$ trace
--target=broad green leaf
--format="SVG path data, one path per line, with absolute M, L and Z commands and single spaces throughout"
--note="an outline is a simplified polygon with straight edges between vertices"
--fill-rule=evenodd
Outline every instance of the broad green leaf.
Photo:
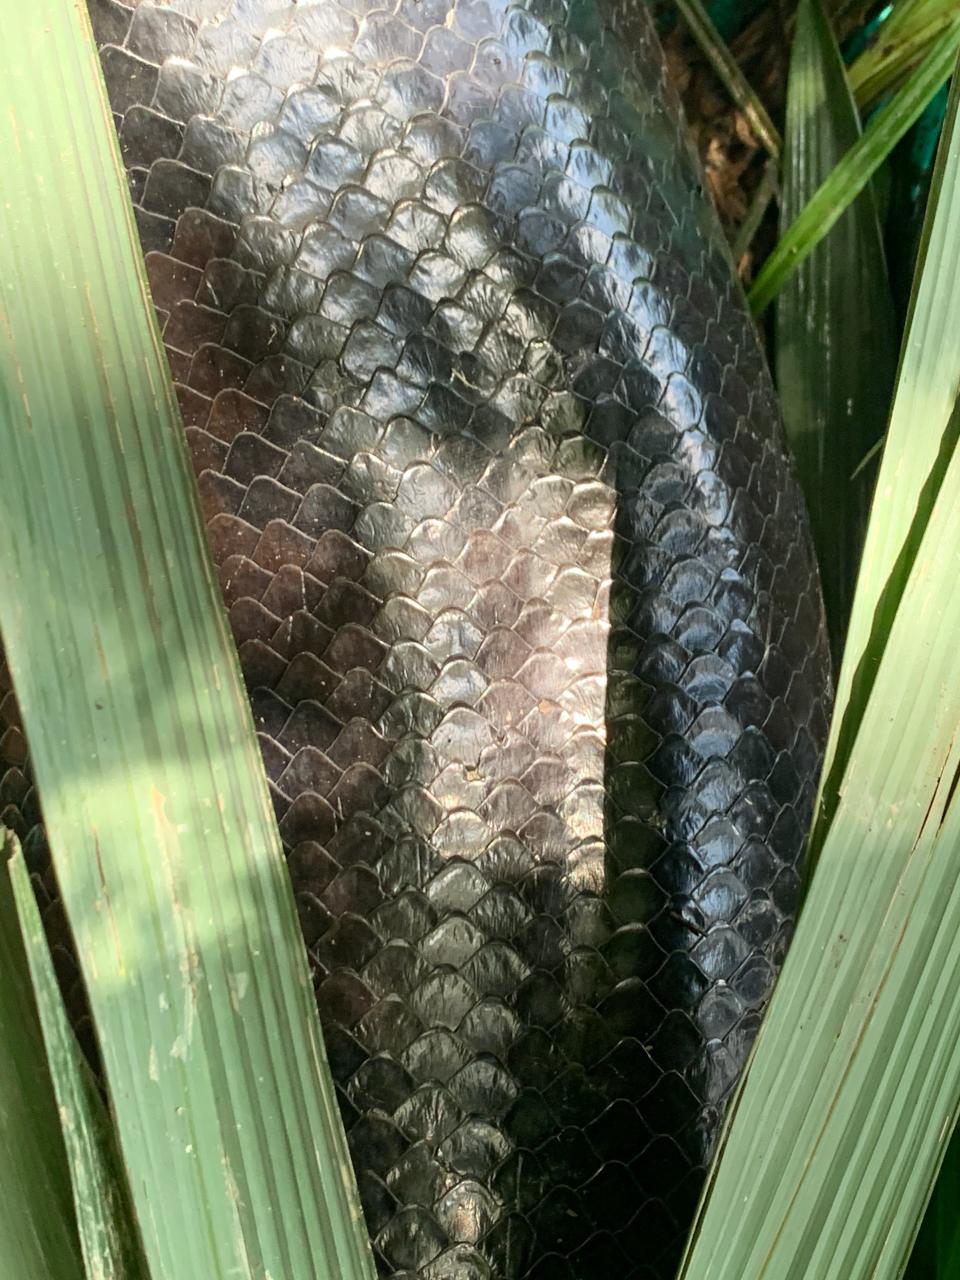
M 4 535 L 0 542 L 3 639 L 30 744 L 52 855 L 96 1026 L 119 1142 L 152 1280 L 372 1280 L 372 1261 L 321 1037 L 305 954 L 247 703 L 208 556 L 178 414 L 151 308 L 111 119 L 83 6 L 58 0 L 32 0 L 6 9 L 0 56 L 2 198 L 0 209 L 0 426 L 5 472 Z
M 719 34 L 700 0 L 676 0 L 676 6 L 701 49 L 730 95 L 748 121 L 758 140 L 771 156 L 779 157 L 781 150 L 781 138 L 761 100 L 749 84 L 729 48 Z
M 749 300 L 754 314 L 759 315 L 773 299 L 785 281 L 830 230 L 850 204 L 860 193 L 899 140 L 917 119 L 953 70 L 960 44 L 960 15 L 955 14 L 953 21 L 936 42 L 926 57 L 893 99 L 876 114 L 859 140 L 850 148 L 783 235 L 761 270 L 749 294 Z
M 953 411 L 960 380 L 960 293 L 956 286 L 960 260 L 960 130 L 956 129 L 960 89 L 960 78 L 954 78 L 931 187 L 901 354 L 896 387 L 848 630 L 808 856 L 808 873 L 814 866 L 839 800 L 847 760 L 873 687 L 886 640 L 942 480 L 960 433 L 960 416 Z
M 19 1280 L 80 1280 L 84 1273 L 64 1144 L 51 1077 L 45 1061 L 44 1048 L 11 886 L 4 869 L 0 866 L 0 1190 L 0 1274 Z
M 146 1280 L 148 1274 L 142 1259 L 125 1183 L 119 1164 L 110 1120 L 91 1073 L 68 1021 L 27 870 L 15 836 L 8 837 L 7 864 L 46 1051 L 46 1058 L 52 1078 L 70 1173 L 78 1228 L 88 1280 Z
M 925 232 L 922 266 L 901 361 L 896 402 L 870 522 L 870 560 L 861 572 L 841 676 L 841 711 L 851 735 L 820 858 L 787 959 L 729 1118 L 682 1269 L 684 1280 L 745 1280 L 791 1276 L 833 1280 L 885 1280 L 900 1275 L 954 1126 L 960 1101 L 960 884 L 960 683 L 956 678 L 956 646 L 960 628 L 960 594 L 956 589 L 960 542 L 960 412 L 955 403 L 958 351 L 946 352 L 957 327 L 946 329 L 960 256 L 955 92 L 936 174 L 937 194 Z M 851 671 L 871 671 L 870 686 L 858 701 L 850 700 Z
M 872 467 L 854 475 L 860 461 L 883 435 L 896 365 L 895 321 L 873 192 L 868 185 L 782 287 L 776 304 L 775 369 L 788 435 L 811 516 L 833 652 L 838 659 L 851 602 L 868 509 Z M 788 226 L 860 135 L 859 117 L 848 87 L 841 56 L 820 0 L 801 0 L 791 58 L 786 115 L 786 142 L 780 222 Z

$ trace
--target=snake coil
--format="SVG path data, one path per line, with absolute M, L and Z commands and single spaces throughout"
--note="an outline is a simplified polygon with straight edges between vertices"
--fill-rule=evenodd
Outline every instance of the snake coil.
M 742 1066 L 790 933 L 801 853 L 825 731 L 829 684 L 819 591 L 802 502 L 790 470 L 772 388 L 641 0 L 606 9 L 599 0 L 175 0 L 166 5 L 90 2 L 156 305 L 297 896 L 329 1053 L 379 1268 L 395 1280 L 565 1280 L 672 1275 L 726 1098 Z M 46 894 L 55 899 L 13 695 L 3 701 L 3 819 L 20 830 Z

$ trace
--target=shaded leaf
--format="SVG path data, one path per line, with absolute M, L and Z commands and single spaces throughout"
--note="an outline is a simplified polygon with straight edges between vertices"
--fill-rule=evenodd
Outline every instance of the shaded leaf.
M 0 868 L 0 1188 L 0 1257 L 5 1275 L 21 1280 L 81 1280 L 83 1264 L 74 1211 L 67 1161 L 51 1077 L 45 1062 L 44 1048 L 11 886 L 5 871 Z
M 868 185 L 785 283 L 776 303 L 775 368 L 788 434 L 812 520 L 833 652 L 837 660 L 851 603 L 875 468 L 866 468 L 854 477 L 860 462 L 883 434 L 896 365 L 895 321 L 873 191 Z M 788 89 L 781 223 L 788 227 L 860 135 L 859 117 L 848 87 L 841 56 L 820 0 L 802 0 L 798 12 Z
M 109 1118 L 88 1066 L 68 1022 L 27 869 L 15 837 L 8 838 L 8 869 L 46 1051 L 46 1060 L 51 1073 L 70 1171 L 80 1239 L 89 1280 L 145 1280 L 148 1274 L 140 1252 L 125 1182 L 120 1168 Z

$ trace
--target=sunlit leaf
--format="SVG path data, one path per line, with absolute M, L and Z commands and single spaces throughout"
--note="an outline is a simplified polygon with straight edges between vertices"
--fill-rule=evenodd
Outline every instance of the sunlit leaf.
M 82 6 L 57 0 L 34 0 L 6 8 L 0 57 L 5 109 L 0 119 L 4 195 L 0 203 L 0 421 L 5 481 L 4 537 L 0 542 L 0 627 L 29 742 L 54 865 L 94 1017 L 119 1142 L 148 1264 L 156 1280 L 372 1279 L 373 1268 L 332 1081 L 325 1061 L 311 980 L 247 702 L 210 564 L 175 401 L 151 308 L 106 95 Z
M 933 1195 L 927 1209 L 905 1273 L 906 1280 L 955 1280 L 960 1274 L 960 1165 L 960 1133 L 955 1132 L 948 1146 L 945 1158 L 938 1175 Z
M 808 862 L 811 870 L 838 802 L 848 757 L 877 674 L 886 639 L 960 431 L 960 420 L 953 411 L 960 380 L 960 294 L 955 285 L 960 262 L 960 130 L 956 129 L 960 84 L 955 76 L 932 182 L 892 407 L 847 635 Z
M 888 90 L 898 85 L 908 73 L 925 55 L 941 33 L 951 25 L 957 13 L 955 0 L 898 0 L 880 27 L 877 36 L 853 62 L 849 70 L 850 85 L 859 105 L 866 108 Z

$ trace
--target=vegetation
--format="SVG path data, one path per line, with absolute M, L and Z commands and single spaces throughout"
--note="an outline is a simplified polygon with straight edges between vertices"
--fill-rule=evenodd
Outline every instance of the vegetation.
M 5 538 L 0 553 L 4 646 L 21 705 L 55 867 L 98 1033 L 113 1122 L 148 1274 L 187 1280 L 315 1276 L 371 1280 L 372 1259 L 322 1041 L 302 939 L 234 647 L 217 596 L 173 392 L 157 332 L 94 45 L 80 6 L 45 0 L 9 12 L 0 63 L 4 102 L 0 139 L 6 167 L 0 215 L 0 280 L 4 366 L 0 389 L 6 460 Z M 99 1118 L 85 1103 L 70 1047 L 62 1047 L 39 937 L 25 920 L 89 1277 L 121 1275 L 119 1254 L 109 1263 L 89 1252 L 90 1233 L 115 1231 L 104 1218 L 125 1202 L 126 1190 L 101 1195 L 110 1170 L 92 1173 Z M 63 1265 L 37 1275 L 77 1279 L 65 1242 Z M 17 1048 L 10 1024 L 0 1028 L 0 1056 Z
M 0 550 L 4 642 L 24 712 L 65 906 L 78 942 L 113 1106 L 108 1114 L 69 1028 L 22 857 L 10 839 L 0 880 L 0 1257 L 24 1280 L 318 1276 L 372 1280 L 372 1261 L 321 1041 L 305 957 L 232 644 L 221 619 L 89 32 L 78 7 L 44 0 L 10 9 L 0 56 L 5 199 L 0 204 L 0 421 L 18 429 L 6 431 L 7 538 Z M 956 81 L 933 174 L 917 163 L 918 121 L 928 127 L 960 46 L 960 9 L 944 0 L 897 0 L 880 10 L 802 0 L 795 12 L 774 5 L 792 37 L 784 132 L 698 0 L 677 4 L 768 156 L 755 205 L 739 227 L 738 257 L 752 244 L 779 184 L 780 232 L 749 293 L 768 330 L 790 438 L 811 509 L 837 666 L 837 705 L 811 840 L 807 894 L 795 941 L 728 1120 L 681 1272 L 685 1280 L 960 1276 L 960 1148 L 949 1145 L 960 1101 L 960 687 L 954 675 L 960 604 L 954 585 L 960 541 L 960 294 L 960 135 Z M 740 22 L 727 5 L 723 23 L 747 41 L 769 13 Z M 97 626 L 74 603 L 77 594 L 111 603 Z M 908 305 L 898 306 L 897 272 L 913 276 Z M 42 467 L 44 501 L 27 498 Z

